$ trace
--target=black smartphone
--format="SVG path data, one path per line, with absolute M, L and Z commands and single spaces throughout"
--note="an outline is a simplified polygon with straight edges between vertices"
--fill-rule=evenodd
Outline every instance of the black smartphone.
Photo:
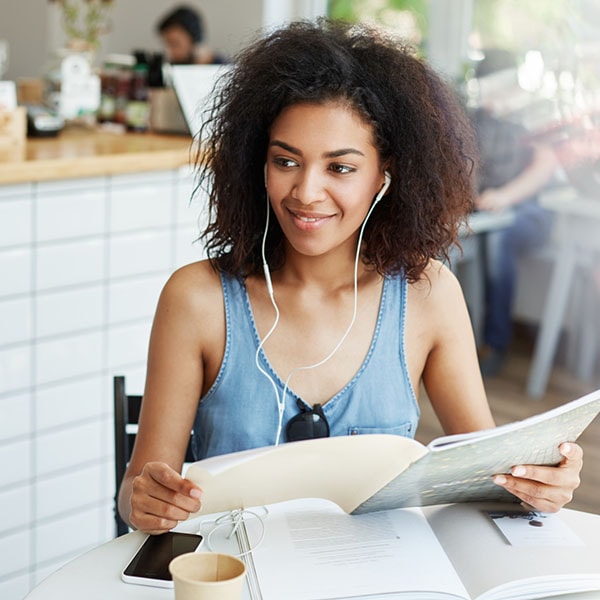
M 122 573 L 122 580 L 128 583 L 132 583 L 160 587 L 173 587 L 173 582 L 168 567 L 171 560 L 178 555 L 196 551 L 204 538 L 198 534 L 171 531 L 158 535 L 149 535 L 144 541 Z

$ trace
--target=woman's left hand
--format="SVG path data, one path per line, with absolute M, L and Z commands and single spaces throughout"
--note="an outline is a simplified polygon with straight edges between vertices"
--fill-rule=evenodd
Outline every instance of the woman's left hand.
M 575 443 L 568 442 L 560 445 L 559 450 L 563 457 L 562 461 L 556 466 L 519 465 L 512 468 L 510 474 L 499 474 L 494 476 L 494 482 L 521 499 L 524 503 L 540 511 L 549 513 L 556 512 L 573 499 L 573 491 L 580 485 L 580 474 L 583 464 L 583 449 Z

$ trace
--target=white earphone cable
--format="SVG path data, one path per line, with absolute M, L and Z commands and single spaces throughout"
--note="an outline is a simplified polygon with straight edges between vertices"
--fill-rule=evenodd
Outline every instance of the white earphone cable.
M 271 383 L 275 392 L 278 408 L 278 423 L 275 441 L 275 446 L 279 445 L 283 424 L 283 416 L 285 408 L 285 400 L 292 376 L 299 371 L 312 369 L 321 366 L 331 359 L 341 346 L 349 334 L 356 320 L 358 300 L 358 268 L 363 235 L 366 224 L 374 208 L 389 186 L 389 180 L 386 173 L 386 183 L 370 207 L 360 228 L 355 256 L 353 278 L 353 313 L 350 323 L 336 345 L 326 357 L 314 364 L 297 367 L 291 370 L 286 378 L 284 387 L 281 397 L 273 379 L 261 366 L 259 360 L 259 354 L 265 343 L 273 333 L 279 322 L 280 312 L 276 302 L 269 269 L 266 257 L 266 242 L 269 224 L 270 206 L 268 192 L 266 192 L 267 206 L 266 223 L 262 241 L 261 252 L 266 283 L 270 299 L 275 311 L 275 319 L 269 331 L 260 342 L 255 354 L 255 362 L 258 369 Z
M 273 379 L 263 368 L 260 363 L 259 358 L 260 352 L 266 342 L 270 337 L 278 325 L 280 314 L 278 306 L 275 300 L 269 268 L 266 259 L 266 242 L 270 218 L 270 205 L 268 193 L 266 193 L 267 200 L 266 215 L 266 222 L 262 240 L 261 251 L 263 266 L 267 288 L 271 302 L 275 311 L 275 318 L 271 327 L 265 336 L 260 342 L 255 353 L 255 363 L 258 369 L 270 382 L 274 390 L 278 407 L 278 424 L 275 445 L 278 445 L 281 433 L 285 401 L 280 398 L 276 383 Z

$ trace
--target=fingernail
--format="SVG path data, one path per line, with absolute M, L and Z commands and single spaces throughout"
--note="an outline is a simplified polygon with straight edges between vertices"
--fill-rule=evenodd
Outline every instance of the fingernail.
M 572 445 L 569 443 L 564 443 L 561 447 L 561 451 L 563 455 L 567 455 L 571 453 L 572 449 Z
M 493 477 L 493 482 L 499 485 L 503 485 L 507 483 L 507 478 L 503 475 L 497 475 Z
M 198 499 L 200 500 L 202 496 L 202 493 L 200 489 L 196 488 L 192 488 L 190 491 L 190 496 L 193 498 Z
M 526 470 L 525 467 L 521 466 L 520 466 L 513 468 L 512 474 L 517 477 L 520 477 L 525 475 L 526 474 Z

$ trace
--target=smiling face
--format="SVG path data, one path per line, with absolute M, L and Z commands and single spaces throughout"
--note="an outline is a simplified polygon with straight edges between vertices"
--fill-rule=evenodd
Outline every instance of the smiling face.
M 267 155 L 267 181 L 271 205 L 289 245 L 299 253 L 312 256 L 320 255 L 344 245 L 354 248 L 358 231 L 372 203 L 373 199 L 384 183 L 384 176 L 379 154 L 374 144 L 373 129 L 354 110 L 341 103 L 299 104 L 286 107 L 272 124 Z

